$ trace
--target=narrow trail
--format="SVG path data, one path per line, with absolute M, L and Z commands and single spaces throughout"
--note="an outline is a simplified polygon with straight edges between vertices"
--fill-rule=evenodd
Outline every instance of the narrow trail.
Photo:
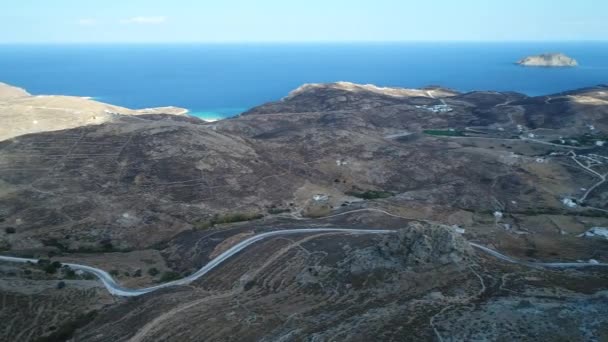
M 588 159 L 587 161 L 588 165 L 584 165 L 582 162 L 577 159 L 578 155 L 574 151 L 570 151 L 569 154 L 571 159 L 580 167 L 585 171 L 601 179 L 595 184 L 589 188 L 587 190 L 583 196 L 579 198 L 579 203 L 584 203 L 589 196 L 594 190 L 602 185 L 607 181 L 608 173 L 602 175 L 598 172 L 592 169 Z M 601 166 L 603 163 L 598 161 L 595 159 L 591 158 L 594 162 L 598 162 Z M 604 156 L 599 156 L 602 157 Z

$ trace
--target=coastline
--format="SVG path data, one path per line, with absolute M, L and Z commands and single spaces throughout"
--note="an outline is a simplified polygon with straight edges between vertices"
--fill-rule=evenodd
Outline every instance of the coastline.
M 234 108 L 218 108 L 203 110 L 189 110 L 187 115 L 195 117 L 208 122 L 213 122 L 225 119 L 236 116 L 246 111 L 249 108 L 241 107 L 236 107 Z
M 0 67 L 3 71 L 3 80 L 29 90 L 36 94 L 69 94 L 90 96 L 94 99 L 130 108 L 141 108 L 170 104 L 189 108 L 191 112 L 216 112 L 222 115 L 202 115 L 203 118 L 214 119 L 232 116 L 238 113 L 219 110 L 223 107 L 245 107 L 267 102 L 280 97 L 304 83 L 324 83 L 347 80 L 389 87 L 416 88 L 437 84 L 464 92 L 476 90 L 516 91 L 531 96 L 547 95 L 603 83 L 608 79 L 608 66 L 604 56 L 608 55 L 608 43 L 537 42 L 533 43 L 446 43 L 421 42 L 417 43 L 369 44 L 252 44 L 212 45 L 208 44 L 146 45 L 134 46 L 128 53 L 119 45 L 84 45 L 80 46 L 60 45 L 56 46 L 32 45 L 24 47 L 0 46 Z M 514 64 L 518 59 L 544 51 L 560 51 L 576 58 L 582 67 L 553 69 L 541 68 L 522 68 Z M 26 65 L 26 60 L 41 64 L 49 61 L 50 56 L 56 56 L 54 67 L 44 75 L 51 81 L 40 81 L 40 75 Z M 175 58 L 174 63 L 185 63 L 193 67 L 183 70 L 175 70 L 164 62 Z M 140 55 L 147 55 L 150 63 L 143 65 L 137 61 Z M 317 58 L 321 52 L 324 57 L 319 63 L 309 64 L 311 58 Z M 151 78 L 146 68 L 156 69 L 157 75 Z M 116 63 L 119 58 L 124 64 Z M 228 55 L 230 59 L 221 58 Z

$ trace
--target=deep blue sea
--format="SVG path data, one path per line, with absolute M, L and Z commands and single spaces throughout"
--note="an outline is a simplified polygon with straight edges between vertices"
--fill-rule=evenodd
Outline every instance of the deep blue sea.
M 0 45 L 0 81 L 22 87 L 35 94 L 54 94 L 90 96 L 102 101 L 132 108 L 139 108 L 172 105 L 187 108 L 203 118 L 214 118 L 235 115 L 253 106 L 281 98 L 303 83 L 345 81 L 376 84 L 382 86 L 419 87 L 430 85 L 439 85 L 463 91 L 480 90 L 517 91 L 532 95 L 541 95 L 608 82 L 608 43 L 415 43 L 297 44 L 240 44 L 124 45 Z M 524 68 L 514 65 L 515 61 L 525 56 L 545 52 L 563 52 L 577 59 L 581 67 L 568 69 Z

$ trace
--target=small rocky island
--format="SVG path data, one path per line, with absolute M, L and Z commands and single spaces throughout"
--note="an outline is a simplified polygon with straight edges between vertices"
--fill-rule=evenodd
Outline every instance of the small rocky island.
M 550 53 L 548 54 L 544 54 L 532 56 L 527 57 L 517 62 L 517 64 L 522 66 L 539 67 L 574 67 L 578 66 L 578 62 L 574 59 L 562 53 Z

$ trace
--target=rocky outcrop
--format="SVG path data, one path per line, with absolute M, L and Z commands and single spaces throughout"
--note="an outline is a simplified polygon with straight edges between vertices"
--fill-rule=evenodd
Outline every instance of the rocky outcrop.
M 376 246 L 357 250 L 347 258 L 343 264 L 353 274 L 358 274 L 370 272 L 381 269 L 406 269 L 410 268 L 423 269 L 446 265 L 457 265 L 470 258 L 473 254 L 472 248 L 466 240 L 452 229 L 445 226 L 416 223 L 412 223 L 395 234 L 386 235 Z
M 564 54 L 560 53 L 551 53 L 547 54 L 544 54 L 526 57 L 516 63 L 522 66 L 541 67 L 574 67 L 578 66 L 578 62 L 574 59 Z

